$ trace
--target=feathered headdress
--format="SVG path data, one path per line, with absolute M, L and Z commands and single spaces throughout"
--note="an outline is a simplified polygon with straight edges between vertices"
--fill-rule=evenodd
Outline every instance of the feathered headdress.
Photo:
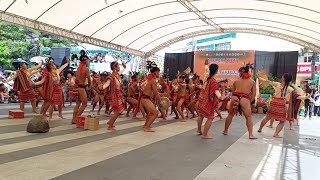
M 244 66 L 239 69 L 239 70 L 240 77 L 247 78 L 245 79 L 251 78 L 251 74 L 249 72 L 250 70 L 254 70 L 253 64 L 249 63 L 245 64 Z

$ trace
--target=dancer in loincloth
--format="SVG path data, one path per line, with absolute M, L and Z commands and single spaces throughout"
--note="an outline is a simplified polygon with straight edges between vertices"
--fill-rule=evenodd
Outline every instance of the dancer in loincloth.
M 14 79 L 14 85 L 13 90 L 16 91 L 19 98 L 20 104 L 20 110 L 24 111 L 25 103 L 26 101 L 30 101 L 32 106 L 33 110 L 34 113 L 38 113 L 36 107 L 36 99 L 34 90 L 33 86 L 33 82 L 30 77 L 38 71 L 34 71 L 42 66 L 42 64 L 33 67 L 28 69 L 27 66 L 27 62 L 23 62 L 19 63 L 18 68 L 18 69 L 14 75 L 9 78 L 5 81 L 3 82 L 9 82 Z
M 112 108 L 111 109 L 114 113 L 111 117 L 107 124 L 109 125 L 107 130 L 116 130 L 114 124 L 119 115 L 123 112 L 124 108 L 123 107 L 123 101 L 122 86 L 122 82 L 120 76 L 124 71 L 126 67 L 126 65 L 122 62 L 123 69 L 121 70 L 118 62 L 112 62 L 111 65 L 111 70 L 113 71 L 108 78 L 106 82 L 103 86 L 103 90 L 104 89 L 108 88 L 107 98 Z
M 214 118 L 214 113 L 216 108 L 218 104 L 219 99 L 223 99 L 224 98 L 220 93 L 218 84 L 214 77 L 214 76 L 217 72 L 219 68 L 217 64 L 211 64 L 209 67 L 209 74 L 205 88 L 206 89 L 203 89 L 200 95 L 198 102 L 198 110 L 199 116 L 197 120 L 198 130 L 199 135 L 202 135 L 203 140 L 204 139 L 212 139 L 212 137 L 208 135 L 208 132 L 211 126 L 212 122 Z M 202 125 L 204 117 L 205 118 L 207 118 L 203 131 L 202 130 Z
M 158 101 L 161 106 L 162 102 L 158 91 L 156 79 L 159 78 L 160 74 L 160 69 L 156 67 L 152 67 L 150 71 L 151 72 L 148 76 L 147 84 L 146 85 L 143 91 L 141 99 L 141 104 L 145 110 L 149 113 L 147 117 L 147 119 L 144 126 L 144 131 L 147 132 L 153 132 L 155 131 L 151 129 L 151 125 L 155 120 L 158 116 L 158 112 L 153 102 L 153 97 Z
M 178 87 L 176 105 L 177 110 L 182 119 L 181 118 L 181 122 L 185 122 L 186 121 L 185 117 L 183 113 L 183 107 L 185 100 L 186 90 L 186 86 L 187 86 L 184 81 L 185 81 L 185 77 L 183 76 L 179 76 L 178 81 Z
M 99 108 L 97 114 L 98 115 L 100 115 L 100 112 L 105 103 L 105 90 L 103 88 L 103 84 L 106 82 L 107 78 L 107 74 L 105 73 L 101 73 L 100 76 L 100 78 L 98 82 L 98 86 L 99 102 Z
M 89 59 L 84 50 L 81 50 L 80 53 L 81 54 L 80 59 L 80 63 L 76 73 L 75 88 L 77 89 L 76 100 L 76 104 L 74 108 L 73 113 L 72 124 L 75 124 L 78 116 L 81 116 L 85 109 L 86 108 L 88 99 L 86 90 L 87 86 L 91 84 L 91 81 L 89 67 Z
M 249 139 L 256 139 L 253 134 L 253 126 L 252 117 L 251 106 L 251 102 L 253 102 L 256 94 L 256 86 L 255 81 L 251 79 L 251 74 L 249 73 L 250 69 L 253 69 L 251 64 L 248 64 L 243 67 L 242 66 L 239 70 L 240 79 L 236 80 L 233 84 L 232 98 L 231 100 L 228 117 L 226 118 L 225 127 L 223 134 L 226 135 L 228 134 L 228 130 L 233 118 L 235 114 L 239 113 L 240 115 L 243 113 L 246 119 L 246 124 L 248 129 L 249 135 Z
M 99 79 L 99 75 L 95 72 L 93 72 L 92 75 L 91 87 L 91 91 L 92 95 L 91 93 L 93 99 L 92 100 L 92 108 L 91 112 L 94 112 L 94 110 L 96 106 L 99 101 L 100 97 L 99 98 L 100 94 L 99 85 L 98 85 L 100 80 Z

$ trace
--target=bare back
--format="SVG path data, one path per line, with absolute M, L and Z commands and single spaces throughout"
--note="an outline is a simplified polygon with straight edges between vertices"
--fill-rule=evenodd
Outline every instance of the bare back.
M 247 79 L 239 78 L 241 79 L 236 80 L 233 85 L 233 92 L 240 92 L 245 93 L 250 95 L 252 99 L 254 97 L 256 92 L 255 91 L 255 81 L 251 79 Z

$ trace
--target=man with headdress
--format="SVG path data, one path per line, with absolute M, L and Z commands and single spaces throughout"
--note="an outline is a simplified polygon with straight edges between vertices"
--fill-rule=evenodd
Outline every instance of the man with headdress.
M 33 71 L 41 67 L 42 65 L 41 63 L 38 65 L 28 69 L 27 66 L 27 62 L 26 62 L 22 60 L 18 65 L 18 69 L 14 75 L 6 80 L 5 82 L 9 82 L 14 79 L 14 85 L 13 90 L 17 92 L 19 98 L 20 104 L 20 110 L 24 111 L 24 106 L 26 101 L 31 101 L 32 106 L 33 110 L 34 113 L 38 113 L 36 109 L 36 102 L 35 93 L 33 87 L 33 82 L 30 77 L 38 71 Z
M 107 90 L 107 98 L 112 107 L 113 108 L 111 108 L 114 113 L 111 117 L 107 124 L 109 125 L 107 130 L 116 130 L 114 124 L 119 115 L 123 112 L 124 108 L 123 107 L 123 101 L 122 86 L 122 82 L 120 76 L 125 70 L 126 66 L 125 63 L 122 62 L 123 69 L 121 70 L 118 62 L 112 62 L 111 65 L 112 74 L 110 74 L 106 82 L 103 86 L 103 89 L 109 88 Z
M 158 104 L 162 104 L 162 103 L 158 90 L 157 83 L 156 79 L 159 78 L 160 74 L 160 69 L 157 67 L 152 67 L 150 70 L 150 74 L 149 74 L 147 79 L 147 83 L 143 91 L 141 99 L 141 104 L 146 110 L 149 114 L 145 123 L 144 127 L 144 131 L 147 132 L 153 132 L 155 131 L 151 129 L 151 125 L 155 120 L 158 116 L 158 112 L 153 102 L 152 103 L 153 97 L 160 103 Z
M 254 69 L 253 68 L 251 64 L 246 64 L 246 65 L 240 68 L 239 71 L 240 78 L 233 83 L 232 92 L 232 97 L 230 105 L 229 113 L 225 123 L 225 128 L 223 132 L 224 136 L 228 134 L 228 130 L 233 118 L 236 113 L 244 114 L 249 134 L 249 139 L 255 139 L 257 138 L 253 136 L 253 124 L 251 114 L 251 102 L 253 102 L 256 95 L 256 86 L 255 81 L 251 79 L 251 74 L 249 73 L 250 69 Z
M 86 89 L 88 87 L 87 86 L 91 84 L 91 81 L 89 69 L 89 59 L 84 50 L 81 50 L 80 55 L 81 53 L 80 59 L 80 63 L 76 73 L 76 78 L 75 85 L 78 90 L 78 93 L 76 99 L 76 105 L 74 108 L 73 115 L 72 124 L 75 124 L 78 116 L 81 116 L 85 109 L 87 105 L 87 99 L 88 101 Z M 86 83 L 87 81 L 88 83 L 88 84 Z

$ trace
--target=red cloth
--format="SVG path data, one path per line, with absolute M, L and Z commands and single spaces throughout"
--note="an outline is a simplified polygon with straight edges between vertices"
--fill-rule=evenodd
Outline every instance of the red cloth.
M 124 110 L 123 105 L 123 95 L 121 91 L 121 86 L 120 89 L 117 89 L 116 81 L 118 81 L 117 77 L 113 74 L 112 73 L 109 77 L 111 81 L 110 85 L 111 86 L 107 87 L 111 89 L 107 92 L 107 96 L 108 100 L 112 107 L 113 111 L 121 113 Z
M 53 84 L 53 90 L 52 95 L 50 101 L 52 104 L 57 105 L 62 105 L 63 101 L 62 95 L 63 91 L 62 92 L 61 84 Z
M 18 95 L 19 100 L 23 102 L 30 101 L 34 99 L 35 99 L 35 95 L 33 87 L 31 86 L 29 90 L 29 91 L 23 93 L 19 92 Z
M 212 77 L 207 81 L 207 83 L 205 89 L 203 89 L 199 97 L 198 104 L 198 113 L 200 113 L 203 117 L 210 118 L 214 119 L 214 112 L 217 107 L 219 101 L 215 93 L 216 90 L 219 90 L 219 86 L 216 80 Z
M 287 113 L 286 104 L 286 98 L 282 97 L 278 98 L 279 97 L 272 97 L 272 99 L 270 103 L 269 110 L 268 108 L 267 116 L 276 119 L 274 120 L 280 121 L 282 122 L 286 120 Z
M 27 78 L 27 74 L 23 71 L 19 70 L 16 71 L 17 77 L 14 82 L 14 85 L 13 90 L 17 92 L 20 91 L 22 92 L 20 93 L 23 93 L 28 91 L 30 91 L 28 90 L 32 88 L 32 86 L 28 80 Z

